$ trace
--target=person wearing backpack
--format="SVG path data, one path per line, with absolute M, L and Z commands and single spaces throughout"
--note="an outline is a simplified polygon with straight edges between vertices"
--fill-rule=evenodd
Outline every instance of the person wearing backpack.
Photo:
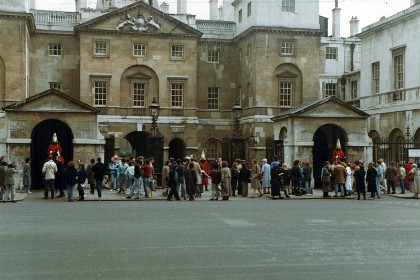
M 170 169 L 168 179 L 168 185 L 170 189 L 169 193 L 167 197 L 167 201 L 172 201 L 172 199 L 174 196 L 176 200 L 179 201 L 181 200 L 179 196 L 177 188 L 178 186 L 178 174 L 176 170 L 177 166 L 175 164 L 170 167 Z

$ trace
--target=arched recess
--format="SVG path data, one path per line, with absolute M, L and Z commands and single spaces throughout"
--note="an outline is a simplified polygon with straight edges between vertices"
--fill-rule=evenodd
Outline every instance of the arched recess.
M 277 157 L 278 156 L 280 162 L 284 162 L 285 161 L 284 154 L 284 141 L 287 136 L 287 129 L 286 127 L 282 127 L 280 130 L 279 135 L 279 140 L 275 140 L 274 143 L 274 153 Z
M 277 100 L 277 106 L 282 107 L 293 107 L 302 103 L 303 101 L 303 83 L 302 72 L 295 64 L 286 63 L 278 66 L 275 70 L 273 74 L 273 82 L 274 88 L 277 93 L 277 98 L 273 100 Z
M 388 152 L 386 156 L 388 157 L 385 162 L 389 164 L 390 161 L 394 161 L 399 162 L 406 160 L 408 157 L 408 151 L 405 146 L 405 138 L 404 133 L 401 129 L 397 128 L 394 128 L 391 132 L 389 136 L 389 139 Z M 382 156 L 377 158 L 377 159 L 381 158 L 385 160 L 383 155 Z M 384 155 L 385 153 L 387 151 L 384 151 Z
M 148 154 L 146 148 L 147 150 L 147 139 L 149 135 L 149 133 L 142 131 L 133 131 L 125 136 L 124 138 L 130 143 L 132 150 L 130 151 L 124 151 L 134 157 L 140 156 L 144 156 Z
M 5 81 L 6 69 L 5 64 L 2 58 L 0 56 L 0 104 L 1 108 L 4 108 L 6 106 L 5 101 Z
M 317 188 L 322 188 L 321 179 L 321 171 L 325 161 L 331 161 L 333 151 L 336 147 L 337 140 L 340 139 L 341 148 L 346 156 L 346 146 L 348 141 L 348 137 L 346 133 L 343 128 L 335 124 L 325 124 L 317 129 L 314 135 L 313 140 L 314 144 L 312 153 L 313 155 L 313 174 L 315 186 Z
M 414 134 L 413 138 L 414 148 L 416 149 L 420 149 L 420 128 L 418 128 Z
M 183 159 L 186 155 L 185 156 L 186 151 L 185 150 L 186 146 L 184 141 L 182 139 L 178 138 L 173 138 L 169 143 L 169 158 L 179 159 Z
M 221 158 L 221 142 L 218 140 L 214 138 L 212 138 L 208 140 L 206 144 L 206 158 L 209 162 L 218 159 L 220 156 Z
M 65 122 L 55 119 L 47 119 L 36 125 L 33 130 L 31 136 L 31 149 L 30 147 L 31 154 L 32 168 L 33 188 L 42 188 L 43 184 L 42 171 L 43 164 L 44 164 L 48 155 L 47 150 L 50 143 L 51 145 L 53 134 L 56 133 L 57 135 L 59 145 L 60 144 L 62 151 L 62 156 L 64 159 L 66 164 L 73 159 L 73 139 L 74 137 L 71 129 Z
M 156 97 L 156 100 L 159 104 L 159 86 L 158 77 L 155 71 L 148 66 L 140 65 L 135 65 L 126 69 L 122 74 L 120 80 L 120 106 L 123 107 L 145 108 L 151 103 L 154 97 Z

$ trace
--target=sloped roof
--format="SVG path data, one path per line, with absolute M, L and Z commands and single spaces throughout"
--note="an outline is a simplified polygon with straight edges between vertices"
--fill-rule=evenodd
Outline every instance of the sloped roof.
M 48 90 L 32 96 L 10 105 L 9 105 L 2 109 L 7 112 L 20 111 L 26 111 L 49 112 L 67 112 L 94 113 L 98 113 L 100 110 L 66 94 L 54 89 L 48 89 Z
M 273 117 L 272 120 L 277 121 L 287 118 L 292 117 L 296 117 L 302 115 L 307 112 L 323 105 L 327 103 L 332 102 L 346 110 L 352 112 L 356 115 L 363 118 L 368 118 L 370 115 L 363 111 L 333 96 L 311 101 L 297 106 L 287 111 Z M 334 117 L 334 113 L 332 112 L 330 117 Z

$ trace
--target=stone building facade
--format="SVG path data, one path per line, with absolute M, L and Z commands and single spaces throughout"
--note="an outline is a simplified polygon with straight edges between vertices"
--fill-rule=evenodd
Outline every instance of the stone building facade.
M 257 1 L 225 0 L 218 11 L 214 0 L 210 1 L 211 20 L 198 20 L 186 13 L 186 0 L 179 0 L 177 14 L 170 14 L 166 2 L 159 6 L 157 1 L 103 1 L 94 9 L 88 7 L 85 0 L 76 1 L 76 13 L 35 10 L 35 1 L 18 0 L 0 5 L 0 101 L 3 109 L 0 113 L 0 152 L 10 160 L 21 163 L 28 156 L 33 159 L 36 173 L 44 160 L 43 147 L 47 148 L 53 133 L 57 133 L 65 151 L 66 160 L 81 159 L 86 162 L 98 156 L 107 158 L 114 153 L 127 156 L 146 155 L 150 146 L 152 118 L 148 110 L 153 99 L 159 104 L 158 129 L 164 139 L 157 169 L 169 157 L 179 158 L 193 154 L 199 156 L 203 150 L 210 161 L 219 157 L 231 160 L 226 154 L 226 143 L 239 125 L 244 158 L 271 158 L 275 153 L 290 164 L 295 159 L 309 161 L 317 169 L 329 157 L 339 138 L 350 162 L 359 159 L 371 160 L 378 155 L 373 139 L 393 128 L 405 128 L 409 122 L 411 131 L 416 131 L 414 100 L 419 88 L 419 66 L 414 64 L 419 57 L 413 46 L 419 41 L 418 37 L 401 36 L 400 41 L 384 42 L 394 54 L 404 48 L 408 68 L 413 69 L 406 77 L 402 93 L 407 102 L 383 106 L 371 105 L 378 100 L 382 103 L 394 89 L 382 85 L 388 78 L 382 75 L 380 93 L 370 93 L 372 59 L 392 59 L 387 54 L 373 51 L 378 37 L 392 37 L 403 29 L 415 27 L 419 20 L 419 6 L 415 2 L 410 9 L 366 29 L 358 35 L 357 19 L 353 17 L 352 36 L 344 39 L 339 34 L 339 7 L 333 8 L 333 36 L 327 38 L 319 24 L 327 19 L 319 17 L 318 1 L 289 0 L 261 2 Z M 236 104 L 242 108 L 242 115 L 236 121 L 232 115 L 232 107 Z M 383 61 L 380 65 L 389 68 L 392 63 Z M 386 119 L 385 130 L 381 127 Z

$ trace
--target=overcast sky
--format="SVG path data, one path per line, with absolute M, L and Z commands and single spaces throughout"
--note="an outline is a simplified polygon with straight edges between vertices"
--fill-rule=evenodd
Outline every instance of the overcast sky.
M 364 27 L 377 21 L 383 16 L 388 17 L 410 7 L 410 0 L 339 0 L 338 2 L 341 9 L 341 36 L 345 37 L 349 36 L 350 29 L 349 22 L 354 15 L 359 19 L 359 31 Z M 37 0 L 36 9 L 52 10 L 75 11 L 75 0 Z M 187 11 L 188 13 L 197 15 L 197 19 L 209 19 L 209 0 L 187 0 Z M 332 21 L 332 10 L 335 5 L 335 0 L 320 0 L 320 15 L 327 17 Z M 170 5 L 170 13 L 176 13 L 176 4 L 177 0 L 160 0 L 159 3 L 165 2 Z M 96 0 L 88 0 L 90 7 L 96 7 Z M 309 1 L 319 1 L 317 0 L 306 0 Z M 256 1 L 265 1 L 263 0 L 253 0 Z M 221 5 L 223 1 L 219 0 Z

